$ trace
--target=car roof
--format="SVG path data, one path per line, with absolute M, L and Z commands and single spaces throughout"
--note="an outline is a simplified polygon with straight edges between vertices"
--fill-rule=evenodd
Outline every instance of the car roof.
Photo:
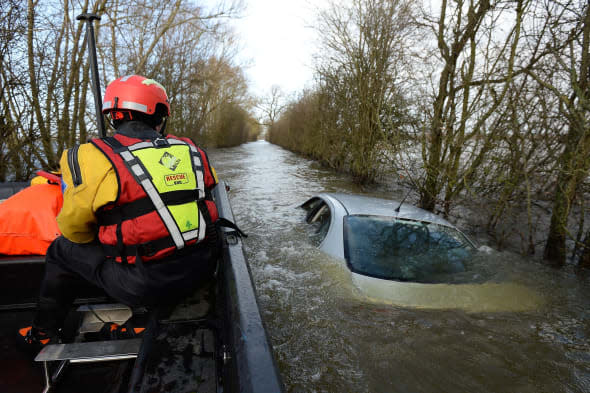
M 327 196 L 338 201 L 345 209 L 349 215 L 371 215 L 388 216 L 412 220 L 429 222 L 454 228 L 455 226 L 444 219 L 428 211 L 418 208 L 407 203 L 402 204 L 399 212 L 394 211 L 401 205 L 399 201 L 373 197 L 340 193 L 323 193 L 318 196 Z

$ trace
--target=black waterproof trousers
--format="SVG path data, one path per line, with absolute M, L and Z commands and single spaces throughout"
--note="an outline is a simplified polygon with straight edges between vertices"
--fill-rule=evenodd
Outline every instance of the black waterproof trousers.
M 136 264 L 123 264 L 106 257 L 100 244 L 96 242 L 85 244 L 74 243 L 61 236 L 53 241 L 46 253 L 45 275 L 41 287 L 37 314 L 33 323 L 35 327 L 46 330 L 56 330 L 62 327 L 66 316 L 74 300 L 85 286 L 92 285 L 103 289 L 107 295 L 118 301 L 131 307 L 145 306 L 150 307 L 176 302 L 213 278 L 217 263 L 218 249 L 214 243 L 205 243 L 184 251 L 181 256 L 175 256 L 159 261 L 152 261 L 143 263 L 139 260 Z

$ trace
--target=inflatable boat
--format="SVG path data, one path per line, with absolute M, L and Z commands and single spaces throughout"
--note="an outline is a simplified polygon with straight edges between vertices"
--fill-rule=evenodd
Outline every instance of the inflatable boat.
M 4 393 L 29 392 L 131 392 L 283 392 L 284 388 L 259 309 L 254 285 L 239 234 L 231 228 L 223 228 L 224 244 L 215 281 L 173 307 L 163 310 L 131 309 L 110 299 L 100 289 L 90 287 L 75 302 L 64 327 L 65 343 L 46 346 L 34 359 L 16 348 L 15 333 L 18 327 L 27 325 L 33 317 L 43 273 L 44 257 L 40 255 L 0 255 L 0 390 Z M 140 338 L 105 340 L 97 338 L 97 332 L 108 322 L 123 323 L 132 316 L 142 316 L 145 322 L 145 330 Z M 221 218 L 235 222 L 227 192 L 229 188 L 223 181 L 213 190 Z M 27 187 L 29 183 L 0 183 L 0 201 Z

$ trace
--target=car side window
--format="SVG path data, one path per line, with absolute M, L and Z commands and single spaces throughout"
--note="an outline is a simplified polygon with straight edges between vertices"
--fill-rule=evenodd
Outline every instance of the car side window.
M 326 203 L 320 199 L 316 199 L 306 206 L 309 210 L 306 218 L 306 222 L 309 223 L 313 231 L 311 238 L 314 245 L 319 245 L 327 235 L 330 223 L 331 215 L 330 209 Z
M 312 199 L 304 203 L 301 207 L 307 212 L 305 221 L 308 223 L 311 223 L 311 220 L 323 202 L 321 199 L 317 198 L 312 198 Z

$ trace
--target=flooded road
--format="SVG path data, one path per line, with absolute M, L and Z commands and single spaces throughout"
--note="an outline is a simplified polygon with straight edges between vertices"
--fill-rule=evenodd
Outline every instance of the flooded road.
M 303 211 L 297 207 L 317 192 L 339 192 L 358 193 L 401 200 L 404 193 L 381 186 L 361 189 L 353 184 L 348 176 L 334 173 L 311 161 L 263 141 L 259 141 L 232 148 L 207 151 L 220 177 L 231 185 L 230 198 L 237 223 L 249 236 L 244 243 L 258 293 L 262 315 L 267 327 L 288 392 L 590 392 L 590 281 L 567 271 L 557 271 L 522 259 L 516 254 L 484 248 L 482 252 L 494 271 L 494 279 L 509 279 L 529 287 L 542 294 L 545 300 L 542 306 L 528 312 L 467 312 L 459 310 L 417 309 L 367 301 L 351 283 L 350 275 L 340 262 L 321 253 L 310 244 Z

